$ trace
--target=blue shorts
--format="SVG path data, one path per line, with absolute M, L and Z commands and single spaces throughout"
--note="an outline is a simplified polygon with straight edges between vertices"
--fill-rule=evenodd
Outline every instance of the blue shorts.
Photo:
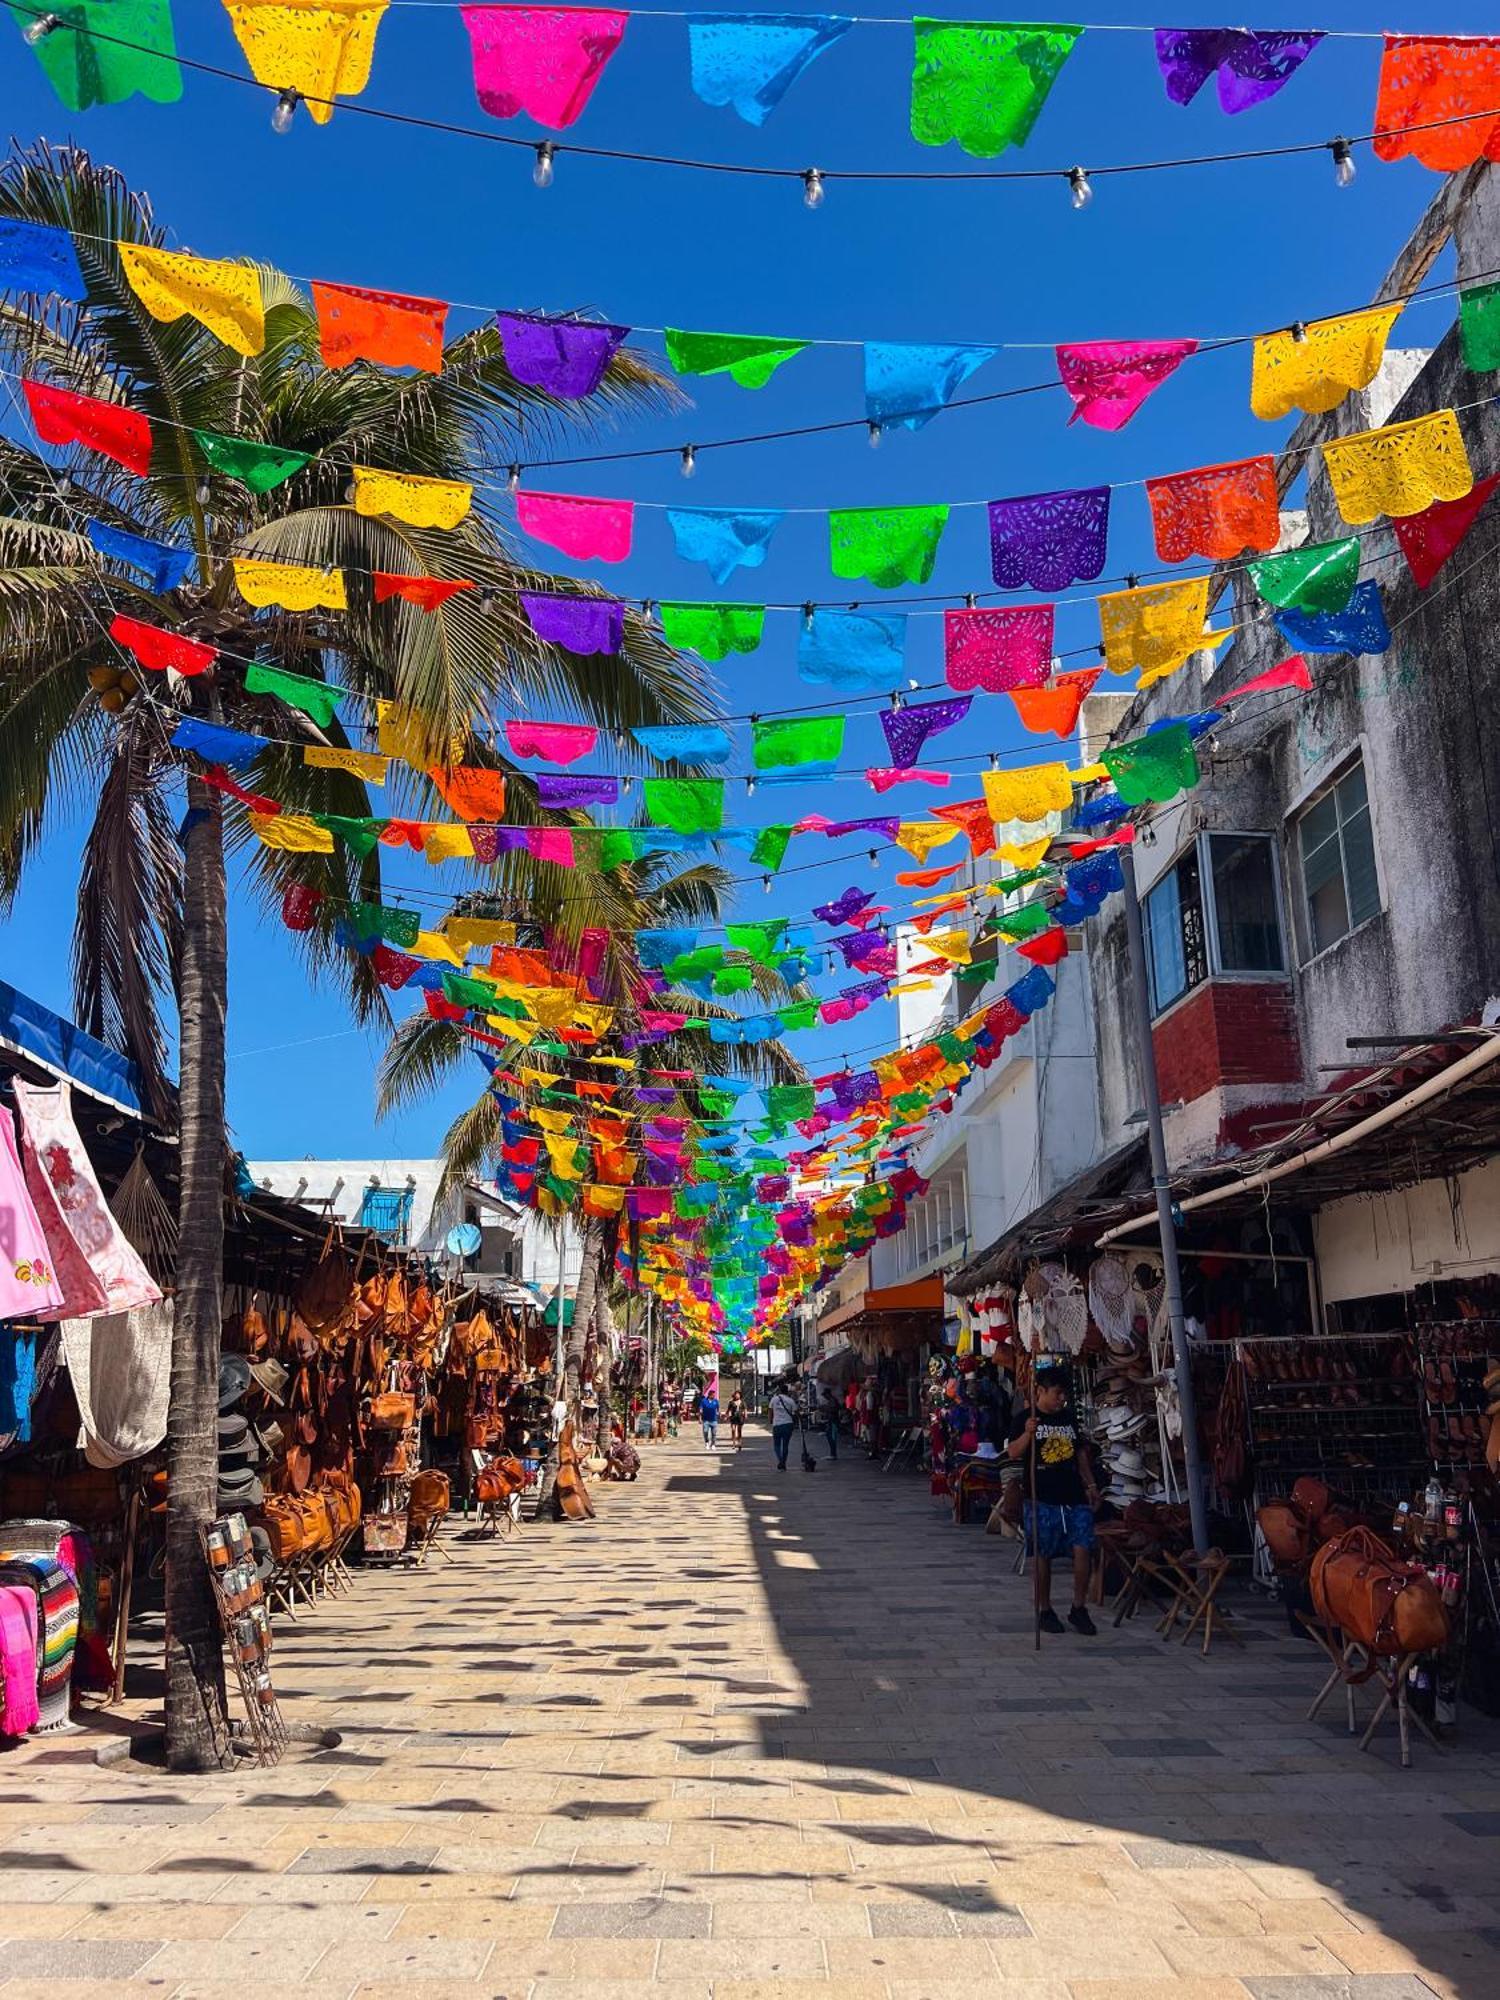
M 1095 1546 L 1094 1511 L 1088 1504 L 1062 1505 L 1038 1502 L 1035 1506 L 1028 1498 L 1023 1505 L 1027 1544 L 1034 1554 L 1045 1559 L 1056 1557 L 1071 1549 L 1092 1551 Z

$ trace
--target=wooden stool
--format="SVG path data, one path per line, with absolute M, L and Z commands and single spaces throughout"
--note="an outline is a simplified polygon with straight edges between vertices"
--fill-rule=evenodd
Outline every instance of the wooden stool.
M 1181 1642 L 1187 1645 L 1201 1623 L 1203 1631 L 1202 1655 L 1208 1656 L 1216 1626 L 1239 1646 L 1244 1642 L 1227 1608 L 1217 1605 L 1217 1594 L 1231 1567 L 1231 1559 L 1221 1551 L 1213 1548 L 1200 1557 L 1194 1553 L 1164 1556 L 1158 1572 L 1171 1593 L 1171 1600 L 1157 1628 L 1162 1637 L 1170 1636 L 1180 1615 L 1188 1614 Z

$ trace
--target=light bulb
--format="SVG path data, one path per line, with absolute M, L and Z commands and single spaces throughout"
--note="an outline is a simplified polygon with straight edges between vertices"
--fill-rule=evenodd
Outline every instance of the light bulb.
M 890 696 L 891 712 L 899 712 L 905 708 L 905 698 L 900 690 L 894 690 Z
M 803 171 L 802 177 L 804 188 L 804 205 L 809 209 L 816 209 L 822 205 L 825 193 L 823 174 L 814 166 Z
M 536 157 L 532 176 L 534 184 L 539 188 L 551 187 L 554 176 L 554 164 L 555 146 L 549 139 L 538 143 L 536 147 Z
M 356 488 L 352 480 L 344 490 L 344 499 L 347 505 L 354 505 L 356 497 Z
M 641 610 L 642 623 L 649 627 L 653 624 L 655 606 L 653 600 L 647 599 L 642 601 Z
M 871 449 L 878 449 L 882 441 L 882 426 L 878 421 L 870 420 L 867 425 L 868 441 Z
M 977 609 L 977 595 L 971 592 L 966 594 L 965 599 L 965 608 L 971 611 Z
M 521 477 L 521 468 L 519 464 L 513 464 L 508 468 L 507 481 L 507 492 L 514 497 L 519 488 Z
M 871 848 L 868 852 L 868 859 L 872 867 L 878 868 L 879 864 L 879 854 L 877 849 Z
M 63 25 L 59 16 L 54 13 L 47 13 L 32 20 L 23 32 L 23 39 L 30 47 L 36 47 L 46 39 L 58 28 Z
M 680 459 L 680 465 L 681 473 L 684 478 L 692 478 L 696 470 L 696 454 L 694 445 L 689 444 L 681 448 Z
M 1350 142 L 1343 136 L 1332 141 L 1330 148 L 1334 164 L 1336 185 L 1340 188 L 1348 188 L 1356 178 L 1356 166 Z
M 302 99 L 300 91 L 289 86 L 278 94 L 271 118 L 271 126 L 274 133 L 284 135 L 291 131 L 297 108 Z
M 635 781 L 633 776 L 627 774 L 620 779 L 621 796 L 627 796 L 632 792 Z
M 773 882 L 773 877 L 769 874 L 763 875 L 763 891 L 768 895 L 772 892 Z
M 201 508 L 209 505 L 211 498 L 211 489 L 209 481 L 205 478 L 198 482 L 196 489 L 196 501 Z
M 752 797 L 756 789 L 757 779 L 753 776 L 749 776 L 746 781 L 746 794 L 747 798 Z
M 479 609 L 482 615 L 493 615 L 499 610 L 499 601 L 495 592 L 486 588 L 480 592 L 478 603 Z
M 1304 344 L 1308 337 L 1306 322 L 1299 321 L 1293 324 L 1291 331 L 1293 341 L 1298 344 Z
M 59 498 L 65 501 L 71 497 L 73 488 L 71 479 L 67 473 L 62 473 L 56 476 L 55 486 L 56 493 Z
M 1087 173 L 1082 166 L 1074 166 L 1068 173 L 1072 207 L 1076 210 L 1082 210 L 1090 204 L 1093 198 L 1093 191 Z
M 813 627 L 815 607 L 811 601 L 803 604 L 802 612 L 804 630 L 811 631 Z

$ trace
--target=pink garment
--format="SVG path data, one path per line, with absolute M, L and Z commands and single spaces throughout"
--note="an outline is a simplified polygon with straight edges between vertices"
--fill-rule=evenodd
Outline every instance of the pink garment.
M 495 117 L 508 119 L 525 110 L 537 123 L 556 129 L 568 127 L 580 116 L 609 60 L 622 39 L 629 18 L 627 13 L 598 9 L 501 6 L 464 6 L 460 10 L 470 37 L 475 87 L 481 107 Z
M 994 694 L 1045 682 L 1052 666 L 1054 606 L 1048 603 L 991 609 L 948 610 L 944 614 L 945 671 L 948 684 L 958 690 L 981 689 Z
M 31 1588 L 5 1583 L 0 1586 L 0 1735 L 19 1736 L 34 1728 L 40 1719 L 36 1630 L 37 1599 Z
M 1187 358 L 1197 351 L 1196 339 L 1157 341 L 1096 342 L 1057 346 L 1056 357 L 1061 380 L 1076 408 L 1070 422 L 1080 419 L 1096 428 L 1115 431 L 1123 427 L 1159 385 Z
M 622 561 L 629 555 L 632 543 L 634 503 L 522 490 L 516 494 L 517 519 L 523 531 L 577 560 Z
M 950 773 L 931 771 L 910 767 L 876 767 L 867 769 L 865 775 L 872 788 L 882 795 L 899 783 L 918 782 L 940 788 L 947 787 L 950 782 Z
M 595 748 L 598 732 L 593 726 L 513 721 L 505 724 L 507 742 L 514 755 L 525 758 L 534 757 L 547 762 L 567 765 L 590 753 Z
M 65 1294 L 67 1317 L 86 1317 L 105 1312 L 120 1312 L 159 1301 L 162 1295 L 110 1211 L 71 1116 L 70 1085 L 36 1086 L 15 1078 L 13 1086 L 20 1116 L 25 1182 L 34 1202 Z M 63 1312 L 54 1308 L 45 1317 L 63 1317 Z M 54 1242 L 54 1226 L 63 1240 Z M 81 1292 L 90 1302 L 80 1303 Z
M 65 1298 L 36 1208 L 25 1185 L 12 1118 L 7 1110 L 0 1109 L 0 1319 L 27 1317 L 51 1318 L 59 1316 Z

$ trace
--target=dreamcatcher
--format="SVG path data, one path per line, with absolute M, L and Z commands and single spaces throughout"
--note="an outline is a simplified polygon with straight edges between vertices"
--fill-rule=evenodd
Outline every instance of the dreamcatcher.
M 1040 1267 L 1040 1275 L 1046 1281 L 1047 1290 L 1042 1309 L 1045 1330 L 1053 1346 L 1075 1355 L 1081 1351 L 1088 1333 L 1088 1304 L 1081 1283 L 1064 1265 L 1044 1262 Z
M 1136 1344 L 1133 1324 L 1136 1308 L 1130 1273 L 1121 1257 L 1113 1253 L 1105 1253 L 1095 1259 L 1089 1273 L 1088 1302 L 1093 1318 L 1108 1346 L 1117 1353 L 1131 1352 Z

